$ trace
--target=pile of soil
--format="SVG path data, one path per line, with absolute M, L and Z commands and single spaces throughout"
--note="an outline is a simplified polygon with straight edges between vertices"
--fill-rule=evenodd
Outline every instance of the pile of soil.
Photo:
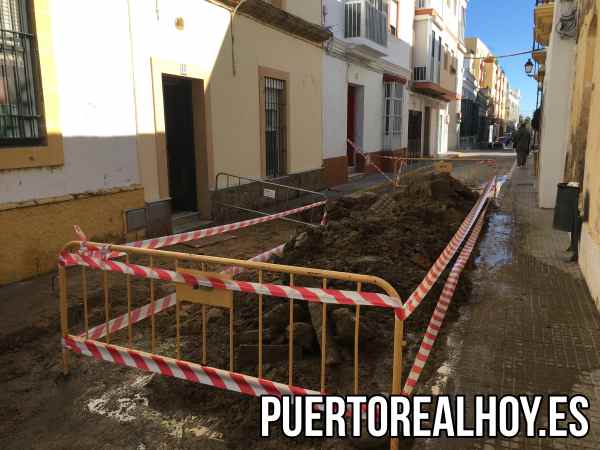
M 428 174 L 408 178 L 408 184 L 390 193 L 366 192 L 337 200 L 328 207 L 329 224 L 325 227 L 299 230 L 286 246 L 283 257 L 276 259 L 277 263 L 378 276 L 390 283 L 404 301 L 423 279 L 477 200 L 478 195 L 447 174 Z M 255 436 L 258 424 L 256 400 L 168 378 L 155 377 L 148 387 L 150 404 L 161 409 L 178 397 L 176 409 L 190 410 L 227 411 L 227 420 L 238 425 L 227 429 L 225 440 L 231 445 L 242 442 L 251 447 L 247 436 Z M 360 377 L 359 392 L 364 395 L 391 391 L 394 312 L 389 309 L 362 306 L 360 313 Z M 331 393 L 353 393 L 353 373 L 355 307 L 329 305 L 328 310 L 328 350 L 326 392 Z M 321 314 L 321 305 L 294 301 L 294 337 L 295 351 L 293 384 L 310 389 L 320 390 L 320 323 L 314 319 Z M 289 300 L 265 298 L 263 312 L 265 356 L 264 378 L 288 384 L 287 360 Z M 258 304 L 256 295 L 235 293 L 236 372 L 257 376 Z M 446 278 L 444 273 L 423 303 L 405 323 L 403 361 L 403 381 L 407 375 Z M 209 366 L 228 368 L 228 313 L 211 308 L 209 324 Z M 182 358 L 193 361 L 200 360 L 198 312 L 184 309 L 182 320 Z M 458 307 L 468 299 L 472 287 L 466 272 L 461 279 L 446 320 L 451 321 L 457 317 Z M 445 358 L 442 341 L 429 361 L 419 384 L 426 383 L 437 370 L 436 361 Z M 287 285 L 290 281 L 286 275 L 265 273 L 263 281 Z M 320 280 L 297 276 L 293 282 L 299 286 L 320 286 Z M 356 284 L 330 280 L 328 288 L 355 290 Z M 173 326 L 168 314 L 158 322 L 159 331 Z M 240 278 L 256 281 L 256 274 L 251 273 Z M 364 285 L 363 290 L 373 290 L 374 286 Z

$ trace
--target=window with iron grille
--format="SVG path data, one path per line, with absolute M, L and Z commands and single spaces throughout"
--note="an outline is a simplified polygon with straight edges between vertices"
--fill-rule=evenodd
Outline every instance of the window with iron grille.
M 384 86 L 384 146 L 386 150 L 395 150 L 401 148 L 402 128 L 402 111 L 404 92 L 403 84 L 397 81 L 385 81 Z
M 286 174 L 287 170 L 287 144 L 286 89 L 286 81 L 268 77 L 264 77 L 265 129 L 265 135 L 266 175 L 269 177 L 278 177 Z
M 39 101 L 37 64 L 33 61 L 36 56 L 34 38 L 29 21 L 28 0 L 0 0 L 0 146 L 32 145 L 37 144 L 42 140 L 44 132 L 42 118 L 39 112 Z

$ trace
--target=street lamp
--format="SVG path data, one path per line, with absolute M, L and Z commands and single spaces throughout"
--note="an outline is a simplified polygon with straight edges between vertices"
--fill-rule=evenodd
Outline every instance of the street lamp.
M 534 64 L 531 59 L 530 57 L 526 63 L 525 62 L 524 68 L 527 75 L 531 77 L 534 69 Z

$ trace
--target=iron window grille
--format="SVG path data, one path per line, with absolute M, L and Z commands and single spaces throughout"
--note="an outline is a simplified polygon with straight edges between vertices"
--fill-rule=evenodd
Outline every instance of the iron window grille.
M 0 0 L 0 146 L 30 145 L 37 144 L 44 138 L 44 129 L 39 108 L 38 74 L 37 70 L 35 38 L 29 22 L 28 0 Z
M 401 147 L 402 131 L 402 115 L 404 92 L 404 88 L 403 84 L 397 81 L 386 81 L 384 84 L 384 146 L 386 150 L 394 150 Z
M 286 81 L 265 76 L 264 81 L 265 115 L 265 135 L 266 157 L 266 175 L 269 177 L 278 177 L 287 174 L 287 133 L 286 100 Z

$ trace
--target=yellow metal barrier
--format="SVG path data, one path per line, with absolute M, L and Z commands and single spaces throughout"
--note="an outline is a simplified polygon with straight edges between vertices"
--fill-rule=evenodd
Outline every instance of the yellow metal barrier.
M 247 274 L 253 273 L 256 281 L 262 285 L 266 273 L 283 274 L 288 277 L 290 286 L 302 288 L 298 281 L 300 276 L 310 281 L 308 285 L 317 285 L 325 290 L 332 281 L 353 282 L 357 293 L 368 287 L 374 288 L 392 298 L 399 299 L 398 293 L 388 282 L 378 277 L 366 275 L 219 257 L 140 248 L 121 245 L 110 245 L 110 250 L 123 255 L 117 260 L 132 265 L 131 273 L 119 273 L 112 261 L 107 259 L 98 267 L 86 263 L 83 255 L 80 263 L 64 264 L 59 266 L 61 332 L 64 340 L 63 356 L 64 374 L 69 372 L 68 349 L 106 347 L 113 353 L 128 352 L 137 357 L 163 358 L 166 362 L 173 361 L 166 356 L 157 355 L 156 315 L 166 303 L 163 299 L 157 300 L 157 281 L 142 273 L 162 276 L 168 269 L 173 273 L 206 276 L 218 282 L 226 282 L 231 277 L 223 274 L 222 270 L 232 266 L 247 269 Z M 181 306 L 184 302 L 200 305 L 202 309 L 202 366 L 207 365 L 207 307 L 220 307 L 229 311 L 229 370 L 232 376 L 247 376 L 234 374 L 234 315 L 235 305 L 233 291 L 224 289 L 194 288 L 187 284 L 175 283 L 175 324 L 176 329 L 175 356 L 179 364 L 200 367 L 191 362 L 181 360 Z M 67 273 L 74 269 L 68 269 L 64 266 L 81 265 L 81 300 L 83 304 L 83 319 L 84 333 L 80 335 L 71 335 L 67 314 L 68 308 Z M 102 271 L 104 322 L 91 329 L 89 325 L 90 310 L 88 289 L 90 268 Z M 401 395 L 403 321 L 394 316 L 393 366 L 390 391 L 392 395 Z M 126 277 L 126 299 L 117 299 L 126 304 L 126 314 L 111 319 L 111 311 L 114 305 L 110 295 L 109 272 Z M 151 324 L 150 355 L 133 348 L 133 325 L 149 316 Z M 319 391 L 325 393 L 327 385 L 326 363 L 327 347 L 327 304 L 322 302 L 320 378 Z M 280 300 L 289 302 L 288 369 L 288 385 L 294 393 L 294 298 Z M 264 304 L 264 294 L 256 294 L 258 301 L 258 356 L 257 379 L 259 383 L 263 378 L 264 346 L 263 342 L 264 326 L 263 320 Z M 353 391 L 358 394 L 360 386 L 359 355 L 359 335 L 362 306 L 357 304 L 355 308 Z M 149 279 L 148 294 L 151 303 L 143 308 L 133 309 L 132 276 Z M 82 241 L 72 241 L 64 247 L 61 255 L 81 255 Z M 110 344 L 118 340 L 116 334 L 127 327 L 126 346 L 118 347 Z M 107 244 L 93 243 L 83 243 L 91 248 L 103 248 Z M 141 260 L 148 261 L 148 266 L 136 266 L 130 263 Z M 173 281 L 167 279 L 166 283 L 172 291 Z M 398 442 L 393 438 L 391 448 L 397 448 Z M 104 344 L 99 342 L 99 337 L 104 337 Z M 390 309 L 388 314 L 394 314 L 394 310 Z

